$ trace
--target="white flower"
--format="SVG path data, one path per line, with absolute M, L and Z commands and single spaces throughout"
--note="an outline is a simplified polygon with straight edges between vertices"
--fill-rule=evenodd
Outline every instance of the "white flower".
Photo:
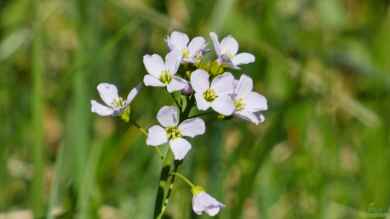
M 182 62 L 195 63 L 199 61 L 206 49 L 207 44 L 205 39 L 204 38 L 199 36 L 194 38 L 190 41 L 188 36 L 184 33 L 175 31 L 171 33 L 171 35 L 166 39 L 167 43 L 170 50 L 173 51 L 175 50 L 180 52 L 182 56 Z
M 156 146 L 164 144 L 168 142 L 173 153 L 175 160 L 182 160 L 186 155 L 191 148 L 191 144 L 185 139 L 183 137 L 193 137 L 204 134 L 205 130 L 205 124 L 203 120 L 199 118 L 187 119 L 183 121 L 179 124 L 179 111 L 177 107 L 173 106 L 163 106 L 159 111 L 157 115 L 157 119 L 161 125 L 155 125 L 149 128 L 147 137 L 146 144 L 152 146 Z
M 247 75 L 243 74 L 237 82 L 234 92 L 232 96 L 234 101 L 235 110 L 234 115 L 254 123 L 256 125 L 264 121 L 264 117 L 260 112 L 268 109 L 267 101 L 265 97 L 257 93 L 252 91 L 253 89 L 253 80 Z
M 91 100 L 91 111 L 101 116 L 116 116 L 121 114 L 129 105 L 137 95 L 141 88 L 141 84 L 131 90 L 125 100 L 121 97 L 118 96 L 118 91 L 115 85 L 107 83 L 100 83 L 97 87 L 98 92 L 101 98 L 106 105 L 101 104 L 94 100 Z
M 198 109 L 201 110 L 206 110 L 210 107 L 217 112 L 223 115 L 231 115 L 234 111 L 234 106 L 233 101 L 230 95 L 233 91 L 234 87 L 234 78 L 231 73 L 225 73 L 214 78 L 210 86 L 209 79 L 209 75 L 205 70 L 198 69 L 191 74 L 191 83 L 192 87 L 195 92 L 195 97 Z
M 212 41 L 216 52 L 218 57 L 217 61 L 221 64 L 224 64 L 237 69 L 240 68 L 237 66 L 244 64 L 252 63 L 256 60 L 253 54 L 242 52 L 244 53 L 238 53 L 239 47 L 239 45 L 235 38 L 229 35 L 224 38 L 223 38 L 221 42 L 219 42 L 217 34 L 211 31 L 210 36 Z
M 184 88 L 187 83 L 187 81 L 175 75 L 177 72 L 180 64 L 181 56 L 177 51 L 172 51 L 165 56 L 165 63 L 160 56 L 156 54 L 150 55 L 145 55 L 143 58 L 143 62 L 147 71 L 149 74 L 145 75 L 143 80 L 146 86 L 163 87 L 167 87 L 168 92 L 172 92 L 180 90 Z
M 201 214 L 206 213 L 210 216 L 214 216 L 218 214 L 220 210 L 225 206 L 207 193 L 205 192 L 204 192 L 202 188 L 196 186 L 193 190 L 192 207 L 194 212 L 198 215 L 203 215 Z

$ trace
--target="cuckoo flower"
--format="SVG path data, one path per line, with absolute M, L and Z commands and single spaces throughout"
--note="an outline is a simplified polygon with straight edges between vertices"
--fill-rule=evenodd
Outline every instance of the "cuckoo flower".
M 115 116 L 120 115 L 126 110 L 129 105 L 137 95 L 141 88 L 141 84 L 131 90 L 125 100 L 121 97 L 119 97 L 118 92 L 116 86 L 108 83 L 100 83 L 97 87 L 99 94 L 105 105 L 101 104 L 94 100 L 91 100 L 91 111 L 101 116 Z
M 163 106 L 159 111 L 157 115 L 157 119 L 161 125 L 155 125 L 149 128 L 147 137 L 146 144 L 152 146 L 156 146 L 164 144 L 168 142 L 173 153 L 175 160 L 182 160 L 186 155 L 191 148 L 191 144 L 183 137 L 193 137 L 204 134 L 205 130 L 205 124 L 203 120 L 199 118 L 187 119 L 183 121 L 179 124 L 179 109 L 174 106 Z
M 210 107 L 217 112 L 223 115 L 231 115 L 234 110 L 234 106 L 233 101 L 230 95 L 233 91 L 234 87 L 234 78 L 231 73 L 225 73 L 214 78 L 210 85 L 209 80 L 209 75 L 205 70 L 198 69 L 191 74 L 191 83 L 192 87 L 195 92 L 195 97 L 198 109 L 201 110 L 206 110 Z
M 177 51 L 181 54 L 182 60 L 180 60 L 184 63 L 194 63 L 199 62 L 204 53 L 206 49 L 207 44 L 205 39 L 203 37 L 199 37 L 199 36 L 194 38 L 190 41 L 188 36 L 184 33 L 175 31 L 171 33 L 171 35 L 166 39 L 169 49 L 172 51 Z
M 203 190 L 204 189 L 198 186 L 195 186 L 192 190 L 193 193 L 192 204 L 193 211 L 198 215 L 202 215 L 204 213 L 208 214 L 210 216 L 214 216 L 218 214 L 220 210 L 225 206 Z
M 143 62 L 147 71 L 149 74 L 145 75 L 143 80 L 146 86 L 163 87 L 167 87 L 168 92 L 172 92 L 182 90 L 188 82 L 176 75 L 177 72 L 180 65 L 181 55 L 176 51 L 172 51 L 167 54 L 165 58 L 165 63 L 161 56 L 156 54 L 150 55 L 145 55 L 143 58 Z
M 255 61 L 255 58 L 253 54 L 242 52 L 244 53 L 238 53 L 239 47 L 239 45 L 235 38 L 229 35 L 224 38 L 223 38 L 221 42 L 219 42 L 217 34 L 211 31 L 210 36 L 214 46 L 215 51 L 218 57 L 217 61 L 221 64 L 238 69 L 239 65 L 251 63 Z
M 236 85 L 232 96 L 234 101 L 235 110 L 234 115 L 236 116 L 254 123 L 256 125 L 264 121 L 264 117 L 260 112 L 268 109 L 267 102 L 265 97 L 257 93 L 252 91 L 253 89 L 253 80 L 247 75 L 243 74 L 237 82 L 236 80 Z

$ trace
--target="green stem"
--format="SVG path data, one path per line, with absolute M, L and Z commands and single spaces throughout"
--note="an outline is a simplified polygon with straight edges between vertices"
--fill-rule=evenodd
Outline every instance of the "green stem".
M 43 190 L 44 186 L 44 157 L 43 125 L 43 107 L 44 103 L 43 94 L 43 78 L 44 70 L 43 49 L 43 45 L 40 20 L 39 3 L 38 1 L 32 1 L 33 15 L 32 27 L 34 35 L 32 43 L 32 73 L 33 85 L 32 108 L 32 119 L 34 130 L 34 141 L 32 155 L 33 153 L 34 171 L 34 175 L 32 185 L 32 192 L 31 197 L 33 213 L 35 218 L 41 217 L 43 215 L 44 201 L 44 194 Z
M 174 175 L 178 177 L 179 178 L 188 185 L 192 188 L 196 186 L 188 179 L 188 178 L 181 174 L 177 172 L 173 172 L 172 175 Z
M 131 124 L 132 125 L 137 128 L 140 132 L 146 136 L 147 136 L 147 131 L 140 125 L 135 121 L 131 119 L 129 121 Z
M 146 130 L 140 125 L 135 121 L 131 119 L 129 121 L 131 124 L 132 125 L 137 128 L 140 132 L 146 136 L 148 135 Z M 164 160 L 164 156 L 159 147 L 153 147 L 158 154 L 161 160 Z
M 168 151 L 167 156 L 165 157 L 161 173 L 160 175 L 159 186 L 155 203 L 154 218 L 157 219 L 161 219 L 163 216 L 168 205 L 168 202 L 173 188 L 173 184 L 175 180 L 175 175 L 172 173 L 175 173 L 179 167 L 181 163 L 180 161 L 174 161 L 173 155 L 171 151 Z
M 209 115 L 213 113 L 213 111 L 209 111 L 207 112 L 199 113 L 191 116 L 187 118 L 192 118 L 204 116 Z

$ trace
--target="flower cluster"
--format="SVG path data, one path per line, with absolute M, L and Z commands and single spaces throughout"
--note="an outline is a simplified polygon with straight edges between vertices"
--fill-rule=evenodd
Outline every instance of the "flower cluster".
M 257 125 L 264 121 L 263 112 L 267 110 L 267 101 L 265 97 L 253 90 L 254 86 L 252 78 L 245 73 L 236 78 L 228 69 L 239 71 L 241 65 L 255 62 L 254 55 L 244 52 L 239 52 L 239 45 L 235 38 L 228 36 L 219 41 L 217 34 L 212 32 L 210 36 L 215 53 L 215 58 L 210 59 L 208 45 L 206 39 L 200 36 L 191 39 L 184 33 L 174 31 L 167 37 L 166 41 L 169 51 L 165 58 L 157 54 L 144 55 L 143 62 L 147 73 L 143 78 L 144 86 L 165 88 L 172 96 L 175 101 L 175 105 L 162 107 L 156 115 L 159 125 L 152 125 L 146 132 L 146 144 L 153 147 L 168 144 L 174 160 L 180 161 L 184 159 L 192 147 L 189 139 L 205 133 L 206 129 L 206 124 L 200 116 L 205 115 L 216 115 L 216 118 L 230 119 L 234 117 L 244 119 Z M 131 90 L 126 100 L 119 97 L 117 88 L 113 85 L 106 83 L 101 83 L 96 87 L 105 105 L 100 104 L 94 100 L 91 101 L 91 110 L 101 116 L 119 116 L 126 121 L 131 121 L 130 104 L 141 89 L 141 85 Z M 196 214 L 201 214 L 205 213 L 211 216 L 216 215 L 224 205 L 219 202 L 205 192 L 200 186 L 195 186 L 191 183 L 187 183 L 192 187 L 193 197 L 193 209 Z M 188 182 L 185 177 L 181 175 L 184 180 Z

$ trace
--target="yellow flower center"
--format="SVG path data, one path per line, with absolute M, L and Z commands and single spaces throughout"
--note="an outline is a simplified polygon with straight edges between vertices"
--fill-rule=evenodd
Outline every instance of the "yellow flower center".
M 183 58 L 189 58 L 190 57 L 190 53 L 188 49 L 186 48 L 185 47 L 182 51 Z
M 166 70 L 162 72 L 160 76 L 160 81 L 166 85 L 170 83 L 172 79 L 172 76 L 169 71 Z
M 238 99 L 234 101 L 234 105 L 236 110 L 239 111 L 243 110 L 245 107 L 245 103 L 243 99 L 241 98 Z
M 120 108 L 124 107 L 125 103 L 126 102 L 122 99 L 124 98 L 118 97 L 120 98 L 115 99 L 113 103 L 113 106 L 116 108 Z
M 166 128 L 166 131 L 169 139 L 173 139 L 177 138 L 182 137 L 182 135 L 177 127 L 168 127 L 170 128 Z
M 218 97 L 215 92 L 215 91 L 211 89 L 207 89 L 203 94 L 203 96 L 206 101 L 211 102 L 217 98 Z

